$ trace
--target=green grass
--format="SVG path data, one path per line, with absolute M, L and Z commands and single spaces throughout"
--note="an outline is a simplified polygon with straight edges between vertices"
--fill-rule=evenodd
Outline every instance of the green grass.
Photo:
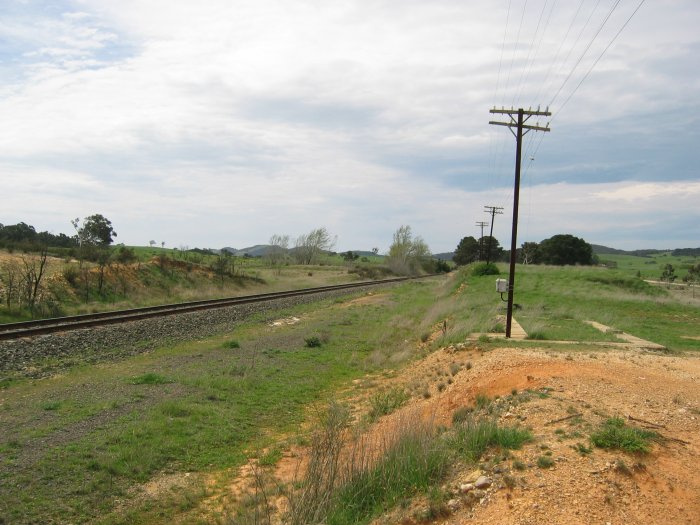
M 679 300 L 664 288 L 648 284 L 620 270 L 595 267 L 516 266 L 515 301 L 523 307 L 513 314 L 526 332 L 544 340 L 562 340 L 599 342 L 608 341 L 621 341 L 613 334 L 600 332 L 583 321 L 591 320 L 662 345 L 673 351 L 700 350 L 700 341 L 688 337 L 700 335 L 694 327 L 700 326 L 700 306 Z M 463 313 L 453 323 L 453 340 L 458 341 L 465 332 L 486 332 L 492 326 L 497 315 L 504 314 L 501 299 L 494 290 L 494 278 L 490 276 L 472 277 L 467 270 L 460 273 L 460 280 L 468 285 L 470 302 L 465 301 Z
M 262 467 L 271 466 L 276 465 L 278 461 L 282 458 L 283 454 L 281 448 L 273 447 L 260 456 L 258 460 L 258 465 Z
M 132 378 L 128 381 L 132 384 L 137 385 L 145 384 L 150 385 L 156 385 L 165 384 L 173 382 L 172 380 L 165 377 L 156 373 L 150 372 Z
M 45 381 L 18 380 L 4 384 L 0 423 L 4 430 L 0 439 L 1 518 L 11 523 L 47 522 L 164 523 L 178 511 L 178 506 L 203 497 L 197 485 L 182 492 L 175 503 L 165 495 L 161 500 L 137 503 L 123 515 L 113 510 L 129 491 L 163 473 L 205 472 L 235 468 L 245 462 L 248 450 L 269 448 L 274 434 L 296 431 L 304 420 L 306 408 L 342 385 L 371 371 L 393 367 L 416 356 L 415 339 L 444 312 L 432 312 L 436 296 L 444 293 L 439 279 L 403 284 L 386 291 L 387 298 L 380 303 L 349 307 L 333 299 L 274 313 L 278 317 L 303 316 L 305 323 L 269 329 L 269 311 L 235 327 L 235 336 L 241 347 L 234 352 L 223 346 L 232 339 L 230 332 L 208 340 L 187 342 L 101 365 L 78 364 L 61 376 Z M 324 334 L 324 352 L 303 345 L 308 332 Z
M 663 267 L 667 264 L 672 264 L 675 270 L 677 276 L 677 281 L 681 281 L 684 275 L 686 275 L 688 267 L 700 262 L 700 257 L 685 256 L 677 257 L 673 256 L 669 253 L 657 254 L 647 257 L 642 257 L 630 255 L 598 255 L 602 263 L 609 261 L 615 264 L 617 269 L 622 273 L 630 277 L 634 277 L 640 274 L 643 279 L 657 280 L 662 272 Z
M 620 418 L 609 418 L 603 424 L 599 430 L 593 433 L 590 437 L 592 444 L 600 448 L 618 449 L 627 452 L 644 454 L 649 452 L 653 441 L 659 439 L 658 433 L 626 425 L 624 419 Z
M 447 431 L 442 431 L 427 423 L 416 421 L 407 421 L 390 436 L 386 436 L 385 447 L 379 457 L 373 459 L 362 446 L 362 440 L 358 441 L 350 462 L 342 463 L 340 454 L 343 431 L 349 423 L 345 417 L 328 417 L 316 433 L 310 453 L 310 469 L 297 492 L 290 494 L 290 523 L 327 523 L 331 525 L 351 525 L 367 523 L 377 516 L 418 494 L 426 494 L 437 510 L 443 498 L 439 488 L 450 468 L 456 463 L 473 465 L 488 448 L 513 449 L 532 439 L 531 432 L 517 427 L 500 427 L 495 419 L 484 417 L 471 418 Z M 337 408 L 329 413 L 339 414 Z
M 373 421 L 384 415 L 390 414 L 405 404 L 410 399 L 410 395 L 403 389 L 398 387 L 387 390 L 378 392 L 370 396 L 370 410 L 368 414 L 370 420 Z
M 518 449 L 526 442 L 532 439 L 531 431 L 518 427 L 500 427 L 494 419 L 483 417 L 468 417 L 456 427 L 455 434 L 450 440 L 450 446 L 463 458 L 470 462 L 476 462 L 489 447 L 496 447 L 506 449 Z

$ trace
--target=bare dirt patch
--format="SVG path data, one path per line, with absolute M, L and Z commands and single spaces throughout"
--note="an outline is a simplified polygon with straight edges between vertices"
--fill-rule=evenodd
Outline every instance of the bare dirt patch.
M 485 352 L 476 347 L 439 349 L 396 374 L 376 375 L 357 382 L 345 393 L 358 414 L 367 410 L 369 390 L 402 387 L 412 394 L 411 403 L 393 414 L 380 419 L 368 432 L 378 440 L 417 413 L 437 424 L 450 426 L 455 409 L 473 405 L 477 395 L 502 398 L 508 408 L 500 415 L 503 425 L 517 423 L 531 429 L 536 439 L 504 460 L 497 450 L 486 455 L 477 469 L 456 470 L 442 488 L 452 497 L 448 513 L 431 521 L 420 514 L 421 499 L 380 519 L 375 523 L 483 523 L 487 524 L 584 523 L 696 523 L 700 512 L 700 481 L 695 470 L 700 454 L 700 358 L 693 356 L 669 356 L 633 351 L 568 350 L 563 351 L 498 348 Z M 647 456 L 592 447 L 588 436 L 609 417 L 624 417 L 629 424 L 657 431 L 661 437 Z M 286 452 L 274 471 L 278 483 L 289 483 L 298 476 L 305 449 L 298 447 Z M 458 488 L 479 475 L 491 476 L 493 483 L 477 501 L 467 502 Z M 230 500 L 232 490 L 238 498 L 256 482 L 249 465 L 240 471 L 242 476 L 217 496 Z M 538 461 L 542 456 L 552 460 L 551 468 L 539 468 Z M 523 391 L 533 392 L 528 402 L 516 401 Z
M 369 292 L 365 295 L 346 302 L 340 306 L 346 308 L 358 306 L 375 305 L 385 304 L 389 299 L 386 293 Z

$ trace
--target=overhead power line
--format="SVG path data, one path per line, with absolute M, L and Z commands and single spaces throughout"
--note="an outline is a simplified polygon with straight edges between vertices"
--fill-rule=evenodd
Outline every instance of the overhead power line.
M 636 8 L 628 18 L 612 39 L 593 63 L 587 72 L 561 106 L 557 112 L 557 115 L 564 108 L 583 83 L 585 81 L 601 59 L 616 40 L 635 15 L 645 2 L 645 0 L 641 0 Z
M 566 78 L 557 91 L 549 105 L 550 107 L 553 106 L 561 91 L 578 67 L 581 62 L 609 19 L 619 4 L 621 0 L 616 0 L 614 4 L 611 7 L 607 15 L 590 41 L 567 76 Z

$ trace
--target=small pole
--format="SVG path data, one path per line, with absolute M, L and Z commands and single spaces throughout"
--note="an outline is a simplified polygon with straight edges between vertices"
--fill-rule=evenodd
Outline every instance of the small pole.
M 491 224 L 489 237 L 487 251 L 487 265 L 490 264 L 490 256 L 491 244 L 493 236 L 493 227 L 496 214 L 502 214 L 502 207 L 492 206 L 485 206 L 485 212 L 491 212 Z

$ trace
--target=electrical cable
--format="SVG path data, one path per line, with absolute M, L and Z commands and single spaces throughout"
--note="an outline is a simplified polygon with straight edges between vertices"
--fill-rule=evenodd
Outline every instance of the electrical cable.
M 586 0 L 580 0 L 579 5 L 573 17 L 557 50 L 553 59 L 550 63 L 546 74 L 544 80 L 540 83 L 540 87 L 535 95 L 534 100 L 539 100 L 542 89 L 548 83 L 553 66 L 556 64 L 562 49 L 567 40 L 571 30 L 576 20 L 585 1 Z
M 628 18 L 602 52 L 594 62 L 581 80 L 564 102 L 557 112 L 557 116 L 577 91 L 593 70 L 600 60 L 612 45 L 632 19 L 644 3 L 646 0 L 641 0 L 637 7 Z M 552 120 L 554 120 L 555 115 L 553 115 Z
M 594 41 L 595 41 L 612 14 L 619 4 L 621 0 L 616 0 L 605 18 L 599 27 L 595 34 L 586 47 L 574 66 L 569 73 L 564 81 L 551 101 L 548 105 L 549 107 L 553 106 L 562 89 L 567 83 L 580 64 L 582 60 L 587 53 Z

